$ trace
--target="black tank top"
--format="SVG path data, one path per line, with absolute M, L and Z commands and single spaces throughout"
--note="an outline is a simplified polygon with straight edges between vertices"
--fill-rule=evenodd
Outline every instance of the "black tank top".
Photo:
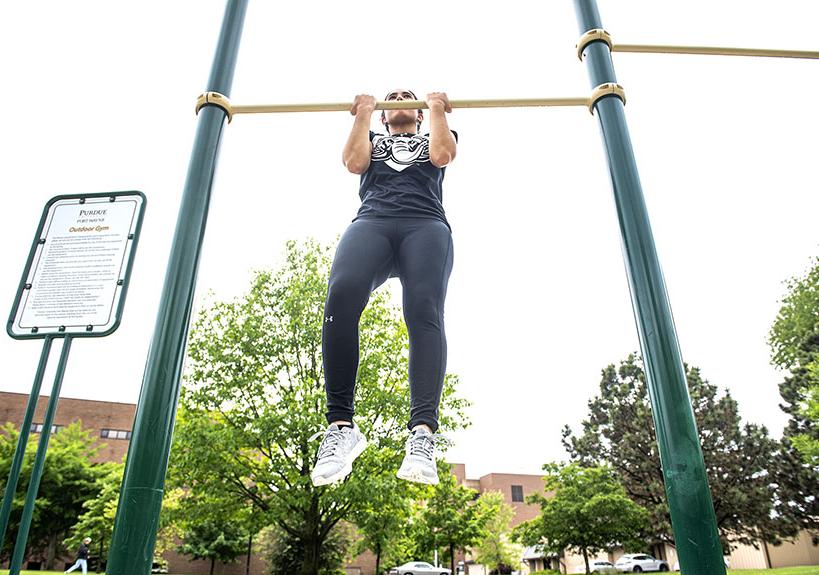
M 362 203 L 355 219 L 363 217 L 421 217 L 441 220 L 449 226 L 442 203 L 442 184 L 446 168 L 438 168 L 431 163 L 429 157 L 429 135 L 407 134 L 386 135 L 370 132 L 370 140 L 373 147 L 370 166 L 361 177 L 359 194 Z M 457 142 L 457 133 L 453 132 Z

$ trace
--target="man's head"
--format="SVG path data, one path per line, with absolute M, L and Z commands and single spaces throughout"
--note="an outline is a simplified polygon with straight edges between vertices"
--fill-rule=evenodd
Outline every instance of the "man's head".
M 92 541 L 90 537 L 87 537 L 83 539 L 83 543 L 87 545 Z
M 390 125 L 397 126 L 402 126 L 415 124 L 416 133 L 420 131 L 420 127 L 423 120 L 423 111 L 420 109 L 416 110 L 382 110 L 381 121 L 391 134 Z M 385 98 L 386 101 L 419 100 L 414 92 L 408 89 L 397 89 L 389 92 Z M 399 128 L 397 131 L 404 131 Z

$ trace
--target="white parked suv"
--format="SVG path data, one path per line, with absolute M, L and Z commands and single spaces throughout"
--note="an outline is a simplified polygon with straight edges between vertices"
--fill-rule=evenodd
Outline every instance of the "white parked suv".
M 658 571 L 665 572 L 669 571 L 669 566 L 667 562 L 663 560 L 659 560 L 649 555 L 643 554 L 626 554 L 619 558 L 615 563 L 615 568 L 621 572 L 629 572 Z
M 438 567 L 434 567 L 432 564 L 424 562 L 410 562 L 394 568 L 389 571 L 390 575 L 451 575 L 451 570 L 446 568 Z

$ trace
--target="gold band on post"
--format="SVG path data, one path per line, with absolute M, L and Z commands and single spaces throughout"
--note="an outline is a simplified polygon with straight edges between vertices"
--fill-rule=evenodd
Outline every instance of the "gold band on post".
M 200 109 L 206 105 L 214 105 L 223 109 L 227 115 L 228 123 L 230 123 L 232 119 L 233 113 L 230 101 L 225 95 L 211 91 L 201 94 L 197 99 L 195 111 L 198 116 Z
M 583 58 L 583 53 L 586 47 L 591 43 L 597 41 L 602 41 L 607 44 L 611 51 L 613 45 L 611 35 L 606 31 L 602 29 L 593 29 L 584 33 L 580 38 L 577 45 L 576 44 L 578 57 L 582 62 Z
M 625 106 L 626 100 L 625 93 L 623 87 L 615 83 L 604 83 L 597 86 L 593 91 L 589 99 L 589 109 L 590 113 L 594 114 L 594 107 L 601 98 L 611 95 L 617 96 L 623 103 Z

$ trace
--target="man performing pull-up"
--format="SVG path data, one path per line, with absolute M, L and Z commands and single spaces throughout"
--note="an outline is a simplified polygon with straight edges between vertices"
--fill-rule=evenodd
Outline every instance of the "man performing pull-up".
M 369 131 L 377 100 L 371 95 L 357 95 L 350 112 L 356 117 L 343 152 L 343 162 L 350 172 L 361 175 L 359 194 L 362 202 L 357 215 L 340 240 L 330 273 L 322 336 L 323 359 L 326 385 L 328 422 L 311 477 L 316 486 L 343 480 L 351 471 L 354 460 L 368 444 L 354 422 L 354 395 L 359 356 L 358 322 L 372 292 L 390 277 L 399 277 L 403 287 L 403 311 L 409 334 L 409 375 L 411 402 L 405 458 L 397 473 L 399 478 L 428 484 L 438 484 L 435 451 L 438 411 L 445 373 L 447 348 L 444 327 L 444 301 L 454 259 L 451 232 L 442 203 L 442 183 L 446 167 L 456 156 L 456 134 L 449 129 L 446 114 L 452 109 L 445 93 L 427 94 L 429 134 L 418 133 L 424 117 L 422 110 L 385 110 L 380 117 L 389 134 L 385 135 Z M 401 89 L 389 93 L 385 100 L 417 100 L 413 91 Z

